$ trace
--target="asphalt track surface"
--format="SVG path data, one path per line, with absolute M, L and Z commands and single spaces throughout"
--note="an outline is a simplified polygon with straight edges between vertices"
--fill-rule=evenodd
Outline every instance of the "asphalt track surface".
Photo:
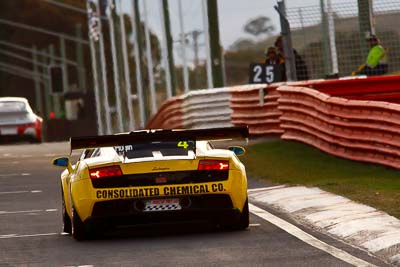
M 0 267 L 17 266 L 25 267 L 30 266 L 325 266 L 353 266 L 317 248 L 309 245 L 278 227 L 251 213 L 249 230 L 241 231 L 222 231 L 209 226 L 195 225 L 171 225 L 140 227 L 109 232 L 96 239 L 77 243 L 71 236 L 61 234 L 61 214 L 60 183 L 59 176 L 62 169 L 54 167 L 50 164 L 52 157 L 69 154 L 68 143 L 51 143 L 35 145 L 20 143 L 21 144 L 0 145 Z M 322 241 L 376 266 L 388 266 L 379 260 L 370 256 L 365 252 L 290 221 L 285 216 L 265 206 L 261 208 L 293 224 Z M 262 182 L 250 179 L 248 187 L 253 188 L 269 186 Z

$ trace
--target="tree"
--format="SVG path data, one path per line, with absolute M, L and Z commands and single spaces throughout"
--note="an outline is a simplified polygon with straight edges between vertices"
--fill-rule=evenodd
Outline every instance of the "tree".
M 256 37 L 265 34 L 268 36 L 272 35 L 271 34 L 275 29 L 275 28 L 271 23 L 271 19 L 267 17 L 263 16 L 261 16 L 251 20 L 245 24 L 244 29 L 245 32 L 255 36 Z
M 241 38 L 237 40 L 229 47 L 229 48 L 230 51 L 234 51 L 245 50 L 254 48 L 255 44 L 256 43 L 252 40 L 245 38 Z

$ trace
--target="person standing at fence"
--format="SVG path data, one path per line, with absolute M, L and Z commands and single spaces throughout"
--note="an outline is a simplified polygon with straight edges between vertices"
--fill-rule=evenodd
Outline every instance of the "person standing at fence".
M 276 48 L 272 46 L 271 46 L 267 48 L 265 52 L 265 56 L 266 56 L 264 64 L 269 65 L 273 65 L 276 69 L 277 79 L 276 77 L 275 82 L 286 81 L 285 62 L 283 57 L 279 54 L 277 52 Z
M 305 62 L 299 54 L 295 49 L 293 49 L 293 53 L 295 58 L 296 76 L 298 81 L 303 80 L 307 80 L 309 79 L 307 67 Z M 277 48 L 279 55 L 283 58 L 285 58 L 284 55 L 282 36 L 278 36 L 275 42 L 275 47 Z
M 366 62 L 358 67 L 357 70 L 352 73 L 353 76 L 358 74 L 370 76 L 382 75 L 388 73 L 387 54 L 387 50 L 382 46 L 380 41 L 376 35 L 371 35 L 366 39 L 369 43 L 370 47 Z

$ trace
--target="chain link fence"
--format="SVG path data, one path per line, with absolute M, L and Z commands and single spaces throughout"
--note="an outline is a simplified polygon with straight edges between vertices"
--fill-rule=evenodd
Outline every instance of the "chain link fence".
M 311 79 L 325 78 L 330 75 L 337 73 L 341 77 L 350 75 L 360 65 L 366 61 L 369 48 L 366 38 L 367 32 L 360 31 L 369 22 L 364 20 L 371 18 L 372 29 L 379 38 L 383 47 L 388 51 L 389 74 L 400 73 L 400 0 L 377 0 L 371 1 L 372 7 L 372 16 L 359 12 L 357 1 L 353 1 L 330 5 L 326 3 L 324 7 L 318 6 L 313 6 L 297 8 L 287 8 L 286 14 L 290 24 L 293 46 L 300 54 L 306 62 L 309 74 Z

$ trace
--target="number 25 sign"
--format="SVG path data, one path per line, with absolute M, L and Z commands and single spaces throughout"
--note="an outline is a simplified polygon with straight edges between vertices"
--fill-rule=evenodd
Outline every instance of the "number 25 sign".
M 275 82 L 281 81 L 281 76 L 279 72 L 279 66 L 275 65 L 271 65 L 254 63 L 250 64 L 249 71 L 249 82 L 252 83 L 267 83 L 267 84 Z

